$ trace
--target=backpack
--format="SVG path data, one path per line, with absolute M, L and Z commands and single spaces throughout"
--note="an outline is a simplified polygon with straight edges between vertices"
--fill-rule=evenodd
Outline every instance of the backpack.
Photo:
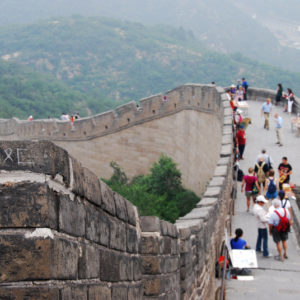
M 275 193 L 277 189 L 276 185 L 273 178 L 271 181 L 271 178 L 269 184 L 268 188 L 267 193 L 272 194 L 274 194 Z
M 244 174 L 242 170 L 240 169 L 238 169 L 237 176 L 237 181 L 241 181 L 240 182 L 243 180 Z
M 278 212 L 278 211 L 275 210 L 274 212 L 277 214 L 280 219 L 280 223 L 276 226 L 278 232 L 280 232 L 284 233 L 289 232 L 290 228 L 290 224 L 289 220 L 286 215 L 286 209 L 284 209 L 284 214 L 283 218 Z
M 263 168 L 265 164 L 265 163 L 264 161 L 261 165 L 260 167 L 257 163 L 256 165 L 258 169 L 257 174 L 258 182 L 261 183 L 265 182 L 266 178 L 265 174 L 263 170 Z

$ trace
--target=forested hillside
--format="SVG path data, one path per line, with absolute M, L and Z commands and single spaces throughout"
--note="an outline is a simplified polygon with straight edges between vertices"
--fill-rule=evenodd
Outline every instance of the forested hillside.
M 232 53 L 239 52 L 254 59 L 287 69 L 298 71 L 300 67 L 300 36 L 298 28 L 299 24 L 300 4 L 299 0 L 184 0 L 149 0 L 145 1 L 135 0 L 84 0 L 21 0 L 0 0 L 0 24 L 24 23 L 33 22 L 45 18 L 78 14 L 85 16 L 103 16 L 143 23 L 147 25 L 163 24 L 176 27 L 182 27 L 186 30 L 192 30 L 196 37 L 202 40 L 205 46 L 211 49 L 225 53 Z

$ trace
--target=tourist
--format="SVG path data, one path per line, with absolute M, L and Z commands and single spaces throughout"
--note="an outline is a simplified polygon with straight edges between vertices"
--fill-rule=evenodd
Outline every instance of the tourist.
M 239 108 L 238 110 L 237 108 L 234 120 L 236 125 L 237 129 L 239 129 L 242 122 L 243 121 L 242 112 Z
M 65 113 L 63 112 L 60 118 L 61 120 L 65 121 L 69 121 L 69 116 Z
M 235 98 L 237 102 L 245 100 L 244 99 L 244 90 L 242 86 L 240 86 L 238 90 L 237 88 L 235 95 Z
M 281 136 L 282 120 L 282 119 L 276 112 L 274 115 L 275 124 L 275 128 L 276 132 L 277 140 L 276 144 L 280 145 L 278 146 L 283 146 Z
M 265 162 L 263 157 L 261 157 L 259 161 L 255 164 L 254 171 L 258 179 L 258 184 L 261 186 L 262 183 L 263 187 L 265 186 L 265 182 L 268 175 L 269 170 L 268 166 Z
M 249 245 L 247 243 L 244 239 L 240 238 L 243 236 L 243 230 L 241 228 L 237 228 L 235 231 L 235 238 L 232 238 L 230 242 L 231 248 L 234 249 L 242 250 L 245 249 L 250 249 Z
M 266 179 L 264 191 L 265 196 L 268 200 L 270 199 L 272 200 L 276 198 L 278 194 L 279 186 L 279 182 L 276 178 L 275 180 L 275 173 L 273 169 L 272 168 L 269 172 L 269 175 L 267 179 Z
M 248 87 L 248 83 L 245 78 L 242 78 L 242 86 L 244 90 L 244 100 L 247 100 L 247 93 Z
M 278 255 L 274 257 L 276 260 L 280 260 L 283 261 L 288 258 L 287 249 L 287 241 L 288 237 L 289 225 L 290 215 L 288 210 L 284 208 L 281 207 L 281 201 L 277 199 L 275 199 L 274 201 L 273 199 L 274 211 L 270 214 L 269 223 L 269 234 L 273 236 L 273 239 L 276 245 L 278 253 Z M 283 256 L 282 253 L 281 242 L 284 250 Z
M 292 167 L 288 162 L 287 156 L 282 158 L 282 163 L 280 163 L 278 167 L 279 179 L 279 186 L 280 190 L 284 189 L 282 187 L 283 184 L 289 184 L 290 178 L 291 173 L 292 175 Z
M 287 88 L 287 97 L 286 95 L 287 103 L 287 111 L 290 115 L 292 112 L 293 103 L 295 102 L 295 100 L 294 95 L 291 89 L 289 88 Z
M 287 199 L 286 195 L 284 190 L 280 190 L 278 193 L 278 197 L 281 202 L 281 206 L 282 208 L 286 208 L 289 211 L 290 215 L 290 225 L 294 224 L 293 223 L 293 213 L 291 205 L 289 199 Z
M 241 81 L 240 79 L 238 80 L 237 81 L 236 89 L 239 90 L 240 86 L 242 86 Z
M 264 198 L 264 196 L 263 195 L 259 195 L 256 199 L 256 204 L 254 205 L 253 212 L 257 219 L 258 233 L 256 245 L 256 250 L 257 252 L 261 252 L 261 243 L 263 240 L 263 257 L 267 258 L 272 257 L 268 250 L 268 232 L 267 228 L 268 222 L 267 212 L 264 208 L 264 204 L 269 202 Z
M 278 83 L 277 87 L 276 100 L 275 105 L 278 105 L 279 103 L 282 99 L 283 92 L 283 88 L 281 83 Z
M 265 129 L 269 130 L 269 117 L 272 113 L 272 105 L 271 100 L 269 97 L 264 104 L 263 104 L 261 109 L 261 113 L 264 117 L 265 118 L 264 127 Z
M 245 186 L 245 194 L 247 201 L 247 212 L 249 212 L 250 208 L 250 199 L 252 196 L 253 202 L 254 203 L 255 203 L 255 199 L 257 194 L 260 193 L 260 187 L 258 183 L 257 178 L 254 174 L 253 172 L 253 168 L 251 166 L 248 170 L 248 175 L 244 175 L 241 187 L 241 192 L 242 194 Z M 256 191 L 255 189 L 256 186 Z
M 241 124 L 238 131 L 237 130 L 236 137 L 236 144 L 238 148 L 239 152 L 239 157 L 242 161 L 244 159 L 243 155 L 244 153 L 246 142 L 246 134 L 244 129 L 244 125 L 242 124 Z
M 33 116 L 31 114 L 28 118 L 28 121 L 33 121 Z
M 263 157 L 264 160 L 268 166 L 269 170 L 272 169 L 272 165 L 274 164 L 273 160 L 270 156 L 270 155 L 267 154 L 265 149 L 262 149 L 261 153 L 259 154 L 257 158 L 257 162 L 259 162 L 261 157 Z

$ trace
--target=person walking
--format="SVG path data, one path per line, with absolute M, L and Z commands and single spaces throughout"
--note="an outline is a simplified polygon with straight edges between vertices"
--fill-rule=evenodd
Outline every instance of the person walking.
M 245 78 L 242 78 L 242 86 L 244 90 L 244 100 L 247 100 L 247 91 L 249 86 L 248 83 Z
M 286 96 L 287 104 L 285 108 L 285 112 L 289 112 L 287 113 L 291 114 L 293 105 L 294 101 L 295 103 L 295 98 L 293 93 L 291 89 L 289 88 L 287 88 L 287 94 Z
M 280 145 L 278 146 L 283 146 L 282 141 L 281 134 L 282 122 L 282 118 L 277 114 L 279 113 L 275 113 L 274 116 L 275 123 L 275 127 L 277 138 L 277 140 L 276 144 Z
M 264 188 L 265 186 L 265 182 L 268 175 L 269 170 L 268 166 L 265 162 L 263 157 L 261 157 L 258 163 L 255 164 L 255 166 L 254 171 L 257 176 L 258 180 L 258 182 L 259 186 L 263 185 Z
M 274 201 L 273 199 L 274 211 L 270 214 L 269 223 L 269 234 L 273 236 L 273 239 L 276 245 L 278 253 L 278 255 L 274 257 L 276 260 L 280 260 L 283 261 L 288 258 L 287 249 L 287 244 L 289 228 L 290 215 L 288 210 L 284 208 L 281 207 L 281 201 L 277 199 L 275 199 Z M 284 252 L 282 256 L 282 248 L 283 247 Z M 281 242 L 282 243 L 282 247 L 281 246 Z
M 285 194 L 285 191 L 284 190 L 280 190 L 278 193 L 278 198 L 281 202 L 281 206 L 282 208 L 286 208 L 289 211 L 290 215 L 290 225 L 293 225 L 293 213 L 291 205 L 289 199 L 288 200 Z
M 290 176 L 292 173 L 292 167 L 289 163 L 287 157 L 282 157 L 282 162 L 280 163 L 278 167 L 279 179 L 279 187 L 281 191 L 283 189 L 282 186 L 284 183 L 289 184 L 290 180 Z
M 256 245 L 256 250 L 257 252 L 261 252 L 261 245 L 263 241 L 263 257 L 268 258 L 273 256 L 269 253 L 268 248 L 268 228 L 267 230 L 268 225 L 268 221 L 267 212 L 264 208 L 265 203 L 269 203 L 268 202 L 264 197 L 263 195 L 259 195 L 256 199 L 256 204 L 254 205 L 253 212 L 257 219 L 258 233 Z
M 258 183 L 257 178 L 253 173 L 254 170 L 251 166 L 248 170 L 248 175 L 244 175 L 243 178 L 241 188 L 241 192 L 243 193 L 245 186 L 245 194 L 247 201 L 247 212 L 249 212 L 250 208 L 250 199 L 252 196 L 253 202 L 254 203 L 255 203 L 255 199 L 257 194 L 260 193 L 260 187 Z M 256 187 L 256 191 L 258 192 L 255 192 L 254 186 Z
M 266 179 L 264 191 L 265 196 L 268 200 L 272 199 L 271 200 L 275 199 L 278 195 L 279 185 L 279 183 L 277 179 L 275 179 L 275 173 L 273 169 L 272 168 L 269 172 L 269 175 L 267 179 Z
M 266 153 L 267 152 L 266 149 L 262 149 L 260 154 L 257 157 L 257 162 L 259 162 L 262 156 L 265 162 L 268 166 L 269 170 L 270 170 L 274 167 L 272 167 L 274 163 L 273 158 L 272 160 L 271 156 Z
M 269 117 L 272 113 L 272 105 L 271 100 L 269 97 L 264 104 L 262 106 L 261 111 L 261 115 L 263 115 L 265 119 L 264 126 L 265 129 L 269 130 Z
M 239 152 L 239 157 L 242 161 L 244 158 L 243 156 L 244 152 L 246 143 L 246 134 L 244 129 L 244 125 L 242 123 L 239 127 L 239 129 L 236 134 L 236 144 L 238 148 Z
M 281 83 L 278 83 L 277 87 L 276 100 L 275 105 L 279 105 L 280 101 L 281 103 L 283 92 L 283 88 Z

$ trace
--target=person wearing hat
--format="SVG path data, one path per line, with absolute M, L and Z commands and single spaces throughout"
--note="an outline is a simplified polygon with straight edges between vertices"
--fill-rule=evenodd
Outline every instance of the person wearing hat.
M 239 129 L 236 134 L 236 144 L 238 148 L 239 152 L 239 157 L 240 159 L 244 159 L 243 157 L 244 149 L 245 151 L 246 139 L 246 134 L 244 129 L 244 125 L 242 123 L 239 127 Z
M 242 110 L 238 109 L 236 110 L 235 119 L 235 123 L 237 127 L 238 128 L 239 128 L 243 120 L 242 114 Z
M 272 105 L 271 100 L 269 97 L 263 104 L 261 110 L 261 115 L 263 115 L 265 119 L 264 126 L 265 129 L 269 130 L 269 117 L 272 113 Z
M 256 250 L 257 252 L 261 252 L 261 245 L 263 241 L 263 257 L 268 258 L 273 256 L 269 253 L 268 248 L 268 221 L 267 212 L 264 208 L 264 205 L 268 202 L 263 195 L 259 195 L 256 199 L 256 203 L 253 208 L 253 212 L 257 219 L 258 233 L 256 245 Z

